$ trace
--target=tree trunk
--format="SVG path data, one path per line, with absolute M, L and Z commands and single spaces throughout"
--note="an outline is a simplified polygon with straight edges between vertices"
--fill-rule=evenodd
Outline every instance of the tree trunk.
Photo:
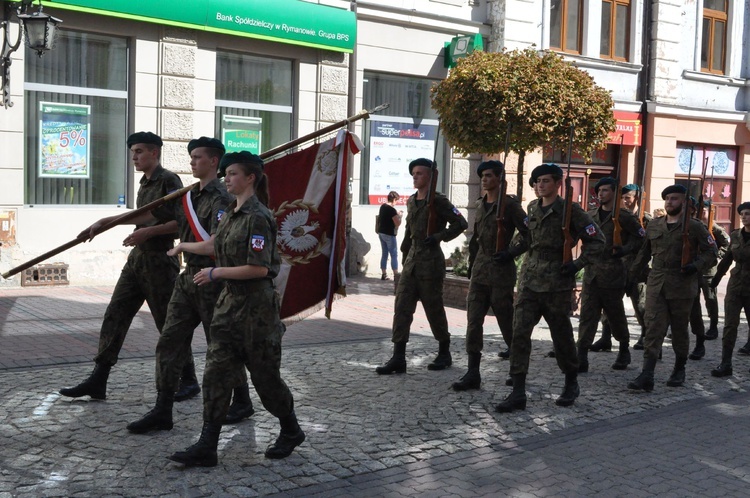
M 519 199 L 523 199 L 522 194 L 524 186 L 524 171 L 523 167 L 524 165 L 525 151 L 521 151 L 518 156 L 517 179 L 517 195 Z

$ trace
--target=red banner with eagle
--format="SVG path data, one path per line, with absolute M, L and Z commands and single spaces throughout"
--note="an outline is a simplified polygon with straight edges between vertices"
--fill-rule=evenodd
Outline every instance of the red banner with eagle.
M 281 318 L 287 318 L 314 309 L 324 300 L 329 319 L 334 293 L 344 293 L 346 281 L 344 268 L 346 245 L 345 233 L 346 223 L 346 204 L 349 155 L 358 153 L 363 147 L 359 139 L 354 135 L 343 129 L 334 138 L 266 163 L 265 172 L 269 179 L 270 206 L 278 225 L 277 245 L 282 259 L 281 269 L 275 280 L 277 288 L 282 297 Z

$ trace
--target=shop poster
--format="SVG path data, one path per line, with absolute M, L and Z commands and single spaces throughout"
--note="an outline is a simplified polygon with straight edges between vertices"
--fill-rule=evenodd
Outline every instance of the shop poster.
M 413 181 L 407 167 L 411 161 L 418 158 L 433 158 L 436 145 L 437 131 L 437 126 L 427 125 L 414 126 L 413 124 L 382 121 L 371 121 L 369 145 L 369 187 L 368 196 L 370 205 L 379 205 L 387 202 L 387 196 L 390 191 L 399 192 L 400 198 L 397 204 L 404 205 L 410 195 L 414 193 Z
M 40 102 L 39 141 L 39 178 L 50 178 L 88 179 L 90 175 L 90 151 L 89 142 L 90 132 L 91 106 L 85 105 L 45 102 Z

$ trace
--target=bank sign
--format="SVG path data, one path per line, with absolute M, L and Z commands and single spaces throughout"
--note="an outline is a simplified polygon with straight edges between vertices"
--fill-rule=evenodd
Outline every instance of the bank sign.
M 356 14 L 348 10 L 296 0 L 142 0 L 109 0 L 105 2 L 98 0 L 55 0 L 45 2 L 45 6 L 124 18 L 194 29 L 248 37 L 344 52 L 352 52 L 356 41 Z

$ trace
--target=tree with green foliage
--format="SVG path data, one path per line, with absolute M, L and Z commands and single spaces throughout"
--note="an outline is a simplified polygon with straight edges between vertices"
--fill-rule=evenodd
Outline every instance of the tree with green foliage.
M 495 52 L 475 52 L 459 61 L 448 77 L 432 88 L 432 106 L 439 113 L 441 130 L 449 144 L 459 153 L 473 153 L 496 154 L 504 150 L 507 125 L 512 125 L 508 149 L 519 154 L 518 175 L 518 195 L 521 195 L 523 184 L 523 162 L 526 153 L 547 145 L 567 152 L 570 126 L 574 126 L 573 149 L 588 160 L 594 151 L 606 147 L 608 133 L 615 131 L 615 119 L 613 113 L 613 101 L 609 91 L 596 85 L 592 77 L 555 53 L 547 51 L 540 52 L 533 47 L 522 50 Z

